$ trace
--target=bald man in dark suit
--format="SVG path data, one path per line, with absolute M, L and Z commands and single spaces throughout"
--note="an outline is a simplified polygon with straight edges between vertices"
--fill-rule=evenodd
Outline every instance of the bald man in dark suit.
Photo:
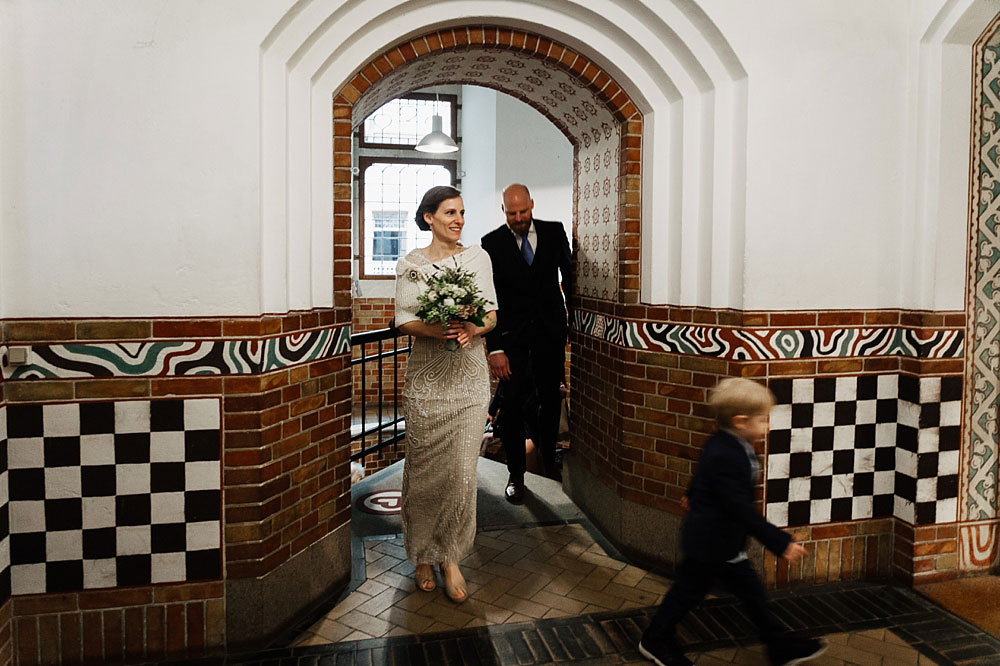
M 492 261 L 494 283 L 498 299 L 499 325 L 486 336 L 491 374 L 502 382 L 500 437 L 504 446 L 510 476 L 505 491 L 506 500 L 515 504 L 523 501 L 525 490 L 525 422 L 529 423 L 546 472 L 550 476 L 554 473 L 556 440 L 558 431 L 569 313 L 568 297 L 572 292 L 572 259 L 567 235 L 561 223 L 534 219 L 532 213 L 534 204 L 527 187 L 521 184 L 512 184 L 503 191 L 503 209 L 507 222 L 484 236 L 481 242 Z M 533 397 L 537 398 L 537 418 L 525 408 Z

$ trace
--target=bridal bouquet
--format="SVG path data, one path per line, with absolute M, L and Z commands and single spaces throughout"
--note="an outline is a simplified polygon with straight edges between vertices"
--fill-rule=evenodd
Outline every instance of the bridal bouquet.
M 478 326 L 484 326 L 483 318 L 486 314 L 486 302 L 480 295 L 480 291 L 475 281 L 475 274 L 456 265 L 454 268 L 448 267 L 440 269 L 432 276 L 427 279 L 428 289 L 417 298 L 421 308 L 415 314 L 426 324 L 440 323 L 444 329 L 451 320 L 472 322 Z M 457 341 L 450 339 L 447 343 L 447 348 L 453 351 L 459 347 Z

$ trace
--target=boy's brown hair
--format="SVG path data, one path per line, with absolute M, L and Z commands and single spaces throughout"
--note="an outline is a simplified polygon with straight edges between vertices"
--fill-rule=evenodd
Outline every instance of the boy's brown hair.
M 731 427 L 733 418 L 738 415 L 755 416 L 768 413 L 775 401 L 773 394 L 764 386 L 754 381 L 742 378 L 726 378 L 719 382 L 711 391 L 708 399 L 708 403 L 721 427 Z

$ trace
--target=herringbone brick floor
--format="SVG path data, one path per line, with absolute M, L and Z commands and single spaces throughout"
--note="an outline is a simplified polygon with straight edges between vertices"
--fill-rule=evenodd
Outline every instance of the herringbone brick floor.
M 413 578 L 413 566 L 407 562 L 401 537 L 365 539 L 365 582 L 294 640 L 294 645 L 312 645 L 389 636 L 430 633 L 467 628 L 651 606 L 659 603 L 670 582 L 666 579 L 613 558 L 598 544 L 583 525 L 577 523 L 479 532 L 474 549 L 461 563 L 471 597 L 461 605 L 451 602 L 443 593 L 443 580 L 438 573 L 438 588 L 430 593 L 417 590 Z

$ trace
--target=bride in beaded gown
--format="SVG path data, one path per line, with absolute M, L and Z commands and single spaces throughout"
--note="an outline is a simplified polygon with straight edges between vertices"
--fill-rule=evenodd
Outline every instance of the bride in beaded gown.
M 433 233 L 431 244 L 399 259 L 396 270 L 395 323 L 400 332 L 415 337 L 407 363 L 402 405 L 406 422 L 406 452 L 403 472 L 401 517 L 407 558 L 416 566 L 415 577 L 418 588 L 429 592 L 436 587 L 432 565 L 440 564 L 448 597 L 459 603 L 469 595 L 457 563 L 472 549 L 476 528 L 477 461 L 490 397 L 490 387 L 483 335 L 496 326 L 495 294 L 490 257 L 479 245 L 466 248 L 458 242 L 464 222 L 464 206 L 458 189 L 441 185 L 427 191 L 416 214 L 417 226 Z M 419 307 L 417 297 L 427 289 L 426 279 L 447 261 L 474 273 L 481 294 L 490 310 L 481 328 L 470 322 L 453 322 L 445 329 L 439 324 L 424 324 L 415 314 Z M 450 339 L 459 342 L 459 348 L 451 352 L 445 346 Z

